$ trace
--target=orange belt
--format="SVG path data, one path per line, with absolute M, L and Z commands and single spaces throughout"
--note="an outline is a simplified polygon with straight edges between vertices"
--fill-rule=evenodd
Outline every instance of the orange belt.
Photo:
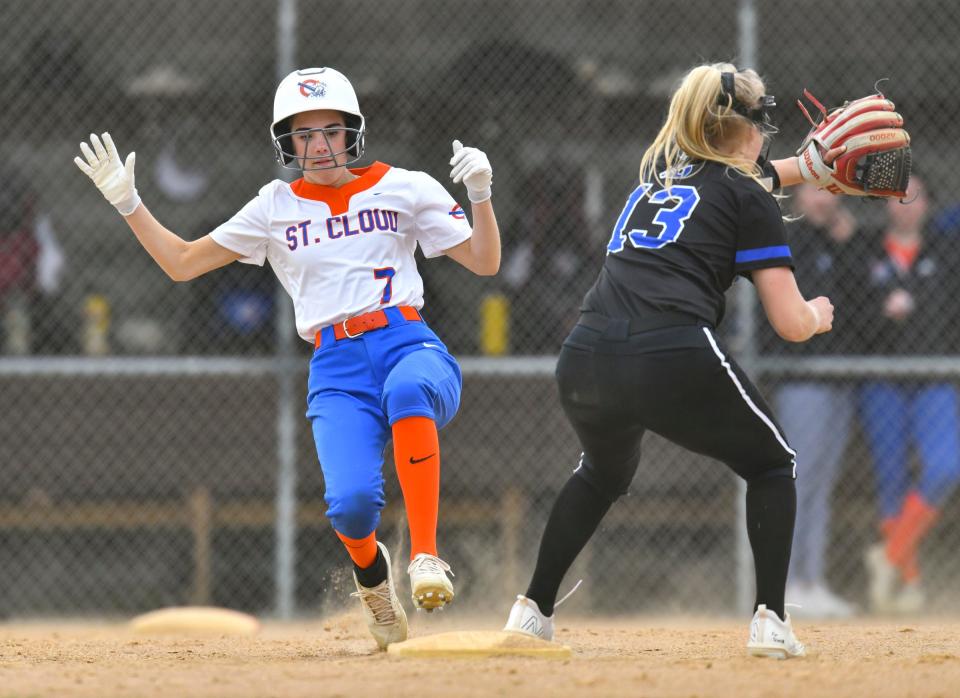
M 353 317 L 333 325 L 333 332 L 336 340 L 341 340 L 347 338 L 354 338 L 367 332 L 383 328 L 390 324 L 390 319 L 385 310 L 376 310 Z M 403 318 L 409 322 L 423 322 L 422 318 L 417 309 L 411 306 L 395 306 Z M 315 334 L 315 349 L 320 347 L 322 343 L 322 330 Z

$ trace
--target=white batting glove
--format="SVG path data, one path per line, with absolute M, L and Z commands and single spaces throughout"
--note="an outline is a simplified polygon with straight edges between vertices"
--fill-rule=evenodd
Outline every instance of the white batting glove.
M 80 170 L 88 175 L 104 196 L 118 211 L 121 215 L 127 216 L 133 213 L 141 202 L 135 186 L 134 170 L 135 160 L 135 152 L 131 152 L 126 158 L 126 162 L 122 164 L 115 145 L 109 133 L 102 133 L 103 142 L 94 134 L 89 135 L 92 148 L 83 142 L 79 145 L 86 161 L 76 156 L 74 160 Z
M 474 204 L 483 202 L 491 198 L 492 167 L 485 153 L 477 148 L 463 146 L 459 140 L 453 140 L 453 156 L 450 161 L 452 168 L 450 176 L 454 183 L 463 182 L 467 189 L 469 199 Z

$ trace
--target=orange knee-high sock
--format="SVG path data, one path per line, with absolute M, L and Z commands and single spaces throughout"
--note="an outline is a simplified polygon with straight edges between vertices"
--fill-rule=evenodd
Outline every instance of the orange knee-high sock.
M 371 566 L 376 559 L 378 551 L 376 540 L 375 530 L 366 537 L 362 539 L 356 539 L 350 538 L 336 531 L 338 538 L 342 541 L 355 565 L 361 569 L 365 569 Z
M 916 551 L 913 551 L 903 562 L 901 569 L 901 574 L 902 578 L 905 583 L 912 583 L 918 581 L 920 577 L 919 565 Z
M 916 560 L 917 551 L 920 543 L 933 526 L 939 514 L 939 510 L 924 500 L 918 492 L 912 490 L 906 497 L 903 508 L 886 546 L 887 558 L 900 569 L 905 581 L 914 581 L 919 575 Z
M 885 548 L 896 529 L 899 518 L 899 513 L 898 515 L 886 518 L 881 521 L 880 530 Z
M 894 516 L 883 519 L 880 526 L 880 530 L 882 535 L 885 550 L 889 560 L 889 544 L 898 525 L 902 511 L 901 507 L 901 512 Z M 911 581 L 919 578 L 916 555 L 914 554 L 904 561 L 901 571 L 901 576 L 904 580 Z
M 439 502 L 440 460 L 438 435 L 435 421 L 426 417 L 409 417 L 396 421 L 392 427 L 394 457 L 398 476 L 406 507 L 411 543 L 411 559 L 418 553 L 437 555 L 436 538 Z

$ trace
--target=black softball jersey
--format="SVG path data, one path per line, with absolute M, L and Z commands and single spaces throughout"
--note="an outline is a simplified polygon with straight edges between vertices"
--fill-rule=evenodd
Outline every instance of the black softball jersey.
M 561 348 L 556 372 L 561 403 L 584 451 L 576 472 L 612 500 L 626 492 L 639 465 L 642 436 L 650 430 L 690 450 L 718 459 L 748 481 L 775 476 L 794 477 L 795 454 L 761 394 L 712 332 L 724 315 L 725 292 L 739 274 L 748 277 L 754 269 L 793 265 L 778 202 L 757 181 L 723 165 L 710 162 L 684 166 L 667 191 L 655 183 L 642 183 L 631 192 L 615 223 L 600 276 L 582 302 L 580 318 Z
M 661 313 L 679 313 L 695 317 L 714 328 L 724 315 L 724 294 L 738 275 L 762 268 L 793 265 L 785 229 L 777 202 L 757 181 L 719 163 L 710 162 L 688 165 L 679 170 L 668 191 L 652 183 L 641 183 L 631 192 L 615 224 L 599 278 L 584 299 L 581 311 L 611 317 L 638 319 Z

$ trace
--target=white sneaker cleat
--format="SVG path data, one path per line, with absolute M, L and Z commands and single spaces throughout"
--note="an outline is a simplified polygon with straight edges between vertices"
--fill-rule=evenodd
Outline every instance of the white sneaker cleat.
M 807 583 L 790 583 L 786 586 L 785 593 L 786 604 L 795 609 L 792 615 L 799 618 L 817 617 L 817 610 L 812 607 L 815 600 L 814 585 Z
M 431 612 L 436 609 L 441 609 L 447 604 L 453 601 L 455 595 L 452 584 L 446 573 L 453 575 L 449 565 L 437 557 L 426 553 L 418 553 L 411 562 L 407 570 L 410 577 L 412 599 L 415 607 Z
M 785 620 L 781 620 L 775 612 L 768 610 L 766 605 L 760 604 L 751 622 L 749 639 L 747 644 L 748 654 L 752 656 L 786 659 L 805 655 L 805 646 L 798 641 L 793 631 L 790 614 L 785 612 Z
M 822 582 L 817 582 L 812 584 L 792 584 L 787 587 L 785 597 L 788 603 L 785 605 L 796 608 L 791 616 L 801 618 L 846 618 L 855 614 L 857 608 L 837 595 Z
M 894 594 L 899 581 L 899 572 L 887 558 L 884 544 L 875 544 L 868 549 L 865 558 L 865 564 L 869 579 L 869 594 L 872 610 L 877 613 L 889 613 L 895 611 Z
M 536 602 L 522 595 L 518 595 L 509 615 L 507 622 L 503 629 L 504 631 L 524 634 L 552 642 L 554 632 L 554 616 L 546 617 L 541 613 Z
M 393 580 L 391 561 L 387 549 L 381 542 L 376 543 L 385 559 L 388 571 L 387 580 L 372 588 L 363 587 L 358 581 L 354 571 L 354 579 L 357 590 L 350 597 L 358 597 L 370 632 L 381 649 L 386 649 L 389 644 L 403 641 L 407 639 L 408 628 L 406 615 L 397 596 Z
M 541 612 L 537 603 L 533 600 L 522 595 L 518 595 L 509 615 L 503 630 L 507 632 L 516 632 L 549 641 L 553 641 L 554 629 L 554 616 L 547 617 Z M 584 580 L 580 579 L 569 592 L 554 604 L 554 611 L 558 608 L 578 590 Z
M 836 594 L 828 587 L 824 583 L 820 582 L 815 584 L 813 588 L 813 597 L 812 602 L 820 617 L 829 618 L 846 618 L 855 614 L 856 610 L 855 606 Z
M 906 614 L 912 614 L 921 612 L 926 604 L 926 596 L 919 582 L 905 583 L 893 601 L 893 608 L 897 613 Z

